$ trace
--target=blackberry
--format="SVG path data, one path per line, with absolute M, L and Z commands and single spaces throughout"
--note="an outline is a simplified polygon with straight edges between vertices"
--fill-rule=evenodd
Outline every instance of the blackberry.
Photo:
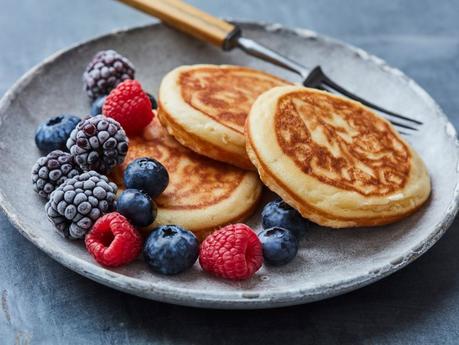
M 101 51 L 96 54 L 88 65 L 83 75 L 83 80 L 85 89 L 88 95 L 93 101 L 101 96 L 106 95 L 120 83 L 125 80 L 130 79 L 134 79 L 135 73 L 135 68 L 129 60 L 113 50 L 107 50 L 105 51 Z
M 75 156 L 75 161 L 83 171 L 95 170 L 103 174 L 108 172 L 114 167 L 123 162 L 128 150 L 128 139 L 123 129 L 118 122 L 103 115 L 99 115 L 80 122 L 72 132 L 67 142 L 67 147 L 71 154 Z
M 68 179 L 55 190 L 50 196 L 50 198 L 45 207 L 48 218 L 54 225 L 60 234 L 67 238 L 74 239 L 82 238 L 91 228 L 95 221 L 105 213 L 111 211 L 114 203 L 117 190 L 116 184 L 110 182 L 106 176 L 100 174 L 95 171 L 90 171 Z
M 39 158 L 32 168 L 32 180 L 35 192 L 36 192 L 42 197 L 48 199 L 50 194 L 60 185 L 66 180 L 79 174 L 79 170 L 74 160 L 74 157 L 68 153 L 58 150 L 56 150 L 51 152 L 46 156 Z

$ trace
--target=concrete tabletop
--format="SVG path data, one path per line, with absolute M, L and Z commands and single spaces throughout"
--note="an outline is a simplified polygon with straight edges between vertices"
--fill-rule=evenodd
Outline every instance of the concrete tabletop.
M 459 223 L 457 219 L 443 238 L 426 254 L 408 267 L 377 283 L 346 295 L 308 305 L 265 311 L 222 311 L 193 309 L 148 301 L 107 288 L 78 275 L 56 263 L 26 240 L 12 227 L 4 216 L 0 213 L 0 345 L 57 344 L 277 344 L 437 344 L 459 344 Z M 381 57 L 413 78 L 433 96 L 455 125 L 459 129 L 459 2 L 455 0 L 355 0 L 351 1 L 331 0 L 312 1 L 296 0 L 271 1 L 261 0 L 195 0 L 190 2 L 216 15 L 233 18 L 278 22 L 287 26 L 307 28 L 349 42 Z M 111 0 L 92 1 L 26 0 L 18 1 L 0 0 L 0 94 L 4 93 L 24 72 L 57 50 L 115 29 L 149 23 L 152 19 Z

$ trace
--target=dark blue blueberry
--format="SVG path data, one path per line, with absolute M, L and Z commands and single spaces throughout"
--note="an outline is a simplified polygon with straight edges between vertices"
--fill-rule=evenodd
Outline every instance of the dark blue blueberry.
M 124 183 L 127 188 L 134 188 L 142 191 L 148 194 L 153 199 L 160 195 L 166 188 L 169 182 L 169 176 L 167 170 L 161 163 L 154 159 L 145 157 L 136 159 L 129 164 L 124 173 Z
M 98 98 L 92 103 L 90 112 L 91 116 L 96 116 L 102 114 L 102 110 L 106 97 L 106 95 L 102 96 L 101 96 Z
M 191 267 L 197 260 L 199 251 L 199 242 L 193 233 L 175 225 L 165 225 L 155 228 L 146 240 L 143 253 L 145 261 L 151 269 L 155 272 L 168 275 L 173 275 L 184 271 Z
M 278 266 L 284 265 L 293 260 L 297 253 L 298 249 L 298 241 L 295 235 L 290 231 L 286 229 L 278 227 L 268 229 L 264 230 L 258 235 L 263 247 L 263 254 L 265 262 L 269 265 Z
M 51 118 L 37 127 L 35 135 L 35 142 L 37 147 L 45 154 L 46 154 L 54 150 L 59 150 L 66 151 L 66 142 L 72 131 L 81 120 L 80 118 L 72 115 L 60 115 Z
M 153 95 L 152 95 L 148 93 L 147 92 L 147 96 L 148 96 L 150 100 L 152 105 L 152 109 L 157 109 L 158 107 L 157 101 L 156 100 Z
M 135 189 L 127 189 L 121 193 L 117 200 L 116 205 L 116 210 L 121 214 L 127 218 L 134 226 L 140 227 L 144 227 L 152 224 L 157 214 L 157 210 L 156 206 L 149 196 Z
M 293 208 L 282 200 L 280 199 L 267 203 L 262 212 L 262 224 L 264 229 L 275 227 L 281 227 L 290 230 L 299 239 L 302 237 L 309 227 L 310 225 L 309 221 L 303 218 L 298 211 Z

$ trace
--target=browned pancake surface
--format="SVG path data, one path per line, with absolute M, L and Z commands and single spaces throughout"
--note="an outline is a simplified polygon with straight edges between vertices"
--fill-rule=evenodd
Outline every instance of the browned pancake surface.
M 279 101 L 275 119 L 276 134 L 278 142 L 283 152 L 294 160 L 295 164 L 305 173 L 317 179 L 322 182 L 342 189 L 356 192 L 366 196 L 383 196 L 403 188 L 409 176 L 411 155 L 408 148 L 392 131 L 386 122 L 374 116 L 366 108 L 353 106 L 335 97 L 331 103 L 330 98 L 323 95 L 310 95 L 303 91 L 284 95 Z
M 198 209 L 213 205 L 228 197 L 243 179 L 245 172 L 237 168 L 217 162 L 197 154 L 181 145 L 165 131 L 155 116 L 152 122 L 145 131 L 143 136 L 130 138 L 127 157 L 116 173 L 118 181 L 124 170 L 131 161 L 140 157 L 150 157 L 156 159 L 162 163 L 168 171 L 170 180 L 168 187 L 155 201 L 160 208 L 169 209 Z
M 183 99 L 192 107 L 208 116 L 218 122 L 242 134 L 244 133 L 244 126 L 247 115 L 255 99 L 262 93 L 276 86 L 284 85 L 288 82 L 284 81 L 262 72 L 240 67 L 218 68 L 202 68 L 191 70 L 181 73 L 179 82 Z

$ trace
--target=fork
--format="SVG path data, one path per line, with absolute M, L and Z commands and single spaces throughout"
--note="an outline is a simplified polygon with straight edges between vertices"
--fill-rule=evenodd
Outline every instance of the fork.
M 423 123 L 420 121 L 383 108 L 347 90 L 335 82 L 325 74 L 320 66 L 310 69 L 295 61 L 271 49 L 243 36 L 240 28 L 236 25 L 212 16 L 180 0 L 117 0 L 123 3 L 158 18 L 168 25 L 196 38 L 219 47 L 226 51 L 238 48 L 248 54 L 291 71 L 303 77 L 303 86 L 319 89 L 344 96 L 359 102 L 378 112 L 398 128 L 401 134 L 408 135 L 418 130 Z

